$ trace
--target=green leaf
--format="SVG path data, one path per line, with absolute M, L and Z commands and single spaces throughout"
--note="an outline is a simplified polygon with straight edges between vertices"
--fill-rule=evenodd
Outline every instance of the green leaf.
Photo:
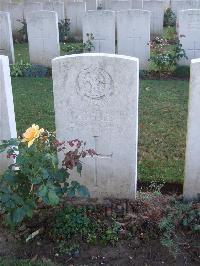
M 69 178 L 69 173 L 63 168 L 60 169 L 59 168 L 55 175 L 56 180 L 57 182 L 61 182 L 61 183 L 65 182 L 65 180 Z
M 17 208 L 12 214 L 12 220 L 14 224 L 17 224 L 21 222 L 24 218 L 26 214 L 26 212 L 24 208 Z
M 48 193 L 48 197 L 50 205 L 57 205 L 59 202 L 59 198 L 55 192 L 54 190 L 50 190 Z
M 13 171 L 6 171 L 3 177 L 5 181 L 6 181 L 10 183 L 15 183 L 15 180 L 14 175 L 15 175 Z
M 41 185 L 39 188 L 38 192 L 37 193 L 38 196 L 42 198 L 45 197 L 48 191 L 48 189 L 46 185 Z
M 77 187 L 77 190 L 78 194 L 82 197 L 89 197 L 90 195 L 89 191 L 86 186 L 80 185 L 78 189 Z

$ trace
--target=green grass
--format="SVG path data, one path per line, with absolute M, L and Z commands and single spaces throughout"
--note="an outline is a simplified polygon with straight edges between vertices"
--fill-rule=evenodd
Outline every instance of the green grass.
M 161 180 L 183 182 L 183 177 L 185 146 L 187 112 L 188 90 L 188 81 L 155 81 L 141 81 L 140 85 L 139 126 L 140 124 L 139 137 L 139 151 L 138 178 L 144 181 L 151 180 Z M 12 80 L 17 126 L 18 133 L 22 132 L 33 123 L 37 123 L 41 126 L 50 130 L 55 130 L 52 86 L 52 79 L 14 78 Z
M 50 130 L 55 130 L 54 119 L 53 97 L 52 86 L 52 79 L 46 78 L 13 78 L 12 81 L 14 101 L 15 103 L 15 109 L 17 125 L 17 129 L 20 134 L 27 126 L 28 126 L 32 123 L 36 123 Z
M 19 43 L 15 44 L 15 56 L 16 62 L 20 62 L 18 61 L 23 60 L 24 63 L 29 62 L 30 62 L 29 58 L 28 43 Z M 64 44 L 62 43 L 60 43 L 60 53 L 61 55 L 65 55 L 66 54 L 62 49 L 64 46 Z M 79 43 L 66 43 L 70 45 L 70 44 L 74 46 L 75 47 L 77 47 L 81 44 Z
M 142 180 L 165 180 L 182 182 L 183 178 L 185 147 L 187 116 L 188 86 L 188 82 L 184 81 L 142 81 L 140 91 L 140 104 L 139 123 L 140 127 L 139 140 L 139 161 L 138 166 L 139 178 Z

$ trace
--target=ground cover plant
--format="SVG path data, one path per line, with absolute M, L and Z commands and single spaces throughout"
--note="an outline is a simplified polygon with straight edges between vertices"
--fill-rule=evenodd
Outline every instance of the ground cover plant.
M 116 265 L 117 262 L 121 265 L 153 265 L 160 264 L 171 265 L 184 265 L 185 261 L 190 265 L 198 265 L 200 252 L 198 240 L 200 236 L 200 208 L 199 203 L 184 204 L 181 198 L 163 195 L 157 190 L 146 193 L 140 192 L 136 201 L 110 200 L 106 200 L 101 204 L 91 200 L 83 201 L 70 199 L 63 201 L 58 207 L 41 209 L 36 212 L 31 220 L 24 221 L 15 231 L 11 233 L 0 223 L 0 235 L 3 229 L 8 237 L 2 237 L 0 257 L 2 253 L 6 256 L 10 255 L 11 250 L 16 263 L 18 259 L 24 260 L 18 265 L 55 265 L 84 265 L 97 265 L 101 264 L 110 265 Z M 1 260 L 6 261 L 6 258 Z

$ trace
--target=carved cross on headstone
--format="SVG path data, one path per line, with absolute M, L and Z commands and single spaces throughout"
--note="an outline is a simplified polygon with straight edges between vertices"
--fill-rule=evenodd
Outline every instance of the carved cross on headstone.
M 92 157 L 94 160 L 94 186 L 98 187 L 98 161 L 104 159 L 112 159 L 113 153 L 109 154 L 106 154 L 98 153 L 98 142 L 99 136 L 93 136 L 94 140 L 94 148 L 97 155 L 96 155 Z

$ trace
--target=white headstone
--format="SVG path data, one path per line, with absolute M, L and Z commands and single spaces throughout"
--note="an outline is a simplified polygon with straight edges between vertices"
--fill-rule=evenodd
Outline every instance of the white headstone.
M 143 9 L 143 4 L 144 0 L 132 0 L 132 9 Z
M 12 138 L 16 138 L 17 137 L 16 126 L 14 108 L 13 97 L 12 92 L 11 81 L 9 65 L 9 61 L 7 56 L 2 56 L 1 54 L 0 59 L 0 140 L 8 140 Z M 6 154 L 7 153 L 0 153 L 0 173 L 7 169 L 7 168 L 11 162 L 11 161 L 7 159 Z
M 53 60 L 53 71 L 54 99 L 56 122 L 56 134 L 59 141 L 66 140 L 78 139 L 86 141 L 87 147 L 95 149 L 98 155 L 93 157 L 88 157 L 83 160 L 83 171 L 81 177 L 74 171 L 71 178 L 87 186 L 90 191 L 91 197 L 106 198 L 104 197 L 125 198 L 134 198 L 136 195 L 137 171 L 137 149 L 138 127 L 138 103 L 139 81 L 139 70 L 138 59 L 124 56 L 105 54 L 81 54 L 61 57 Z M 63 155 L 59 155 L 60 163 Z
M 83 18 L 83 41 L 86 42 L 87 40 L 87 35 L 88 33 L 92 33 L 94 37 L 93 43 L 95 48 L 94 52 L 101 53 L 115 53 L 115 12 L 111 11 L 97 10 L 99 11 L 90 11 L 86 12 Z
M 58 20 L 57 13 L 53 11 L 40 11 L 36 12 L 32 12 L 27 14 L 27 26 L 29 46 L 29 50 L 30 62 L 34 64 L 37 64 L 51 67 L 51 60 L 56 57 L 60 55 L 59 37 L 58 26 Z
M 98 0 L 85 0 L 86 4 L 86 8 L 87 12 L 89 10 L 97 10 L 98 2 Z
M 131 1 L 129 0 L 125 1 L 127 0 L 111 0 L 110 5 L 110 9 L 114 11 L 119 11 L 131 9 L 132 5 Z
M 47 2 L 43 3 L 43 9 L 45 10 L 54 11 L 56 12 L 58 16 L 58 20 L 60 21 L 65 19 L 64 4 L 65 3 L 58 1 L 54 1 L 56 2 Z
M 23 25 L 21 22 L 23 21 L 23 7 L 22 3 L 6 3 L 8 4 L 4 4 L 4 6 L 3 10 L 6 12 L 10 13 L 11 22 L 12 28 L 12 30 L 14 37 L 18 37 L 19 34 L 19 30 L 22 29 Z
M 199 106 L 200 98 L 200 59 L 194 59 L 191 63 L 190 89 L 189 99 L 188 130 L 187 136 L 186 153 L 185 173 L 184 192 L 184 199 L 189 200 L 200 199 L 200 166 L 199 162 L 200 146 L 200 104 Z
M 9 57 L 9 60 L 12 65 L 15 61 L 14 50 L 13 45 L 13 41 L 11 25 L 10 14 L 7 12 L 0 12 L 0 55 L 5 55 Z
M 178 15 L 179 11 L 189 9 L 196 9 L 200 8 L 200 1 L 198 0 L 172 0 L 171 2 L 171 6 L 172 10 L 178 18 Z
M 186 59 L 181 60 L 180 64 L 190 64 L 190 60 L 192 59 L 199 58 L 200 56 L 200 9 L 191 9 L 189 10 L 179 11 L 179 23 L 178 21 L 179 27 L 179 39 L 182 45 L 182 47 L 185 51 L 188 58 L 188 60 Z
M 145 0 L 143 4 L 143 9 L 146 10 L 151 11 L 151 34 L 156 35 L 161 35 L 163 32 L 164 13 L 164 2 L 161 0 L 148 0 L 150 1 Z
M 23 14 L 25 21 L 26 19 L 27 13 L 33 12 L 34 11 L 38 11 L 43 9 L 43 4 L 40 2 L 26 2 L 28 3 L 24 3 L 24 8 L 23 12 L 24 16 Z
M 118 54 L 126 55 L 135 57 L 139 58 L 140 69 L 147 69 L 148 65 L 148 60 L 150 57 L 150 48 L 149 44 L 150 40 L 150 17 L 151 13 L 148 11 L 133 9 L 135 10 L 129 10 L 125 11 L 117 12 L 117 25 L 118 47 Z
M 82 37 L 82 19 L 86 11 L 86 3 L 84 2 L 73 2 L 75 3 L 69 2 L 67 5 L 67 18 L 70 19 L 70 31 L 73 37 L 77 39 L 81 39 Z

